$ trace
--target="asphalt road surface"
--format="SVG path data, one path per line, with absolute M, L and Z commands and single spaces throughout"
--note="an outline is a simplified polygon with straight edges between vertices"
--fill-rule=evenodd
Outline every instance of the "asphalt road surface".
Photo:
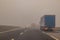
M 0 40 L 54 40 L 54 39 L 47 35 L 43 33 L 39 30 L 33 29 L 18 29 L 20 30 L 15 30 L 13 31 L 0 33 Z
M 34 30 L 30 29 L 32 30 L 28 30 L 22 33 L 17 40 L 54 40 L 54 39 L 47 35 L 38 30 Z

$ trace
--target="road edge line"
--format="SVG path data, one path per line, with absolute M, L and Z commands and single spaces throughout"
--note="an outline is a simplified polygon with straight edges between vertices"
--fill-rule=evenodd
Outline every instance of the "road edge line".
M 54 36 L 51 35 L 45 32 L 42 32 L 48 35 L 54 39 L 56 40 L 60 40 Z

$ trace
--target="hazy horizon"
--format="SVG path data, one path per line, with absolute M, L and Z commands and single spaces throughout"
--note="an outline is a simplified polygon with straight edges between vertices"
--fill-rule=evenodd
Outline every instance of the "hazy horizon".
M 0 25 L 13 25 L 24 26 L 22 27 L 27 26 L 28 26 L 33 23 L 39 23 L 41 16 L 50 14 L 51 15 L 56 15 L 56 27 L 60 27 L 60 17 L 59 19 L 60 15 L 60 0 L 0 0 Z

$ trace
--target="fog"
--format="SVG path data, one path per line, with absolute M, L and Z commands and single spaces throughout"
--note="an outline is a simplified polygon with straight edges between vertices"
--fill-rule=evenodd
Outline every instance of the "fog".
M 50 14 L 51 15 L 56 15 L 56 27 L 59 27 L 60 25 L 60 17 L 59 19 L 60 15 L 60 0 L 0 0 L 0 25 L 15 25 L 25 27 L 23 26 L 28 26 L 33 23 L 34 23 L 38 24 L 40 20 L 41 16 Z

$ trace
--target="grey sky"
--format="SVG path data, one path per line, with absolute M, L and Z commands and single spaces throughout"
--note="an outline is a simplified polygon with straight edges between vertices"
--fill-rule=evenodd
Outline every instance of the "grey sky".
M 0 0 L 0 24 L 5 25 L 16 25 L 23 26 L 30 25 L 32 23 L 38 23 L 40 21 L 40 17 L 47 14 L 51 14 L 52 16 L 52 14 L 56 15 L 56 26 L 59 27 L 60 25 L 60 17 L 59 19 L 60 13 L 60 0 Z

